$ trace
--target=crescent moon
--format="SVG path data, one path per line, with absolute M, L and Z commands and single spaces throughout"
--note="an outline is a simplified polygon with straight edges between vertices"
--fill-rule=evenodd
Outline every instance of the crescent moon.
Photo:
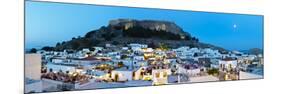
M 234 23 L 233 28 L 236 28 L 238 26 L 235 24 Z

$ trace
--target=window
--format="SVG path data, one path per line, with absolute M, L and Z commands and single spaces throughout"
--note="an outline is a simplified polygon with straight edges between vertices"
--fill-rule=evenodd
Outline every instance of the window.
M 167 72 L 163 72 L 163 77 L 167 77 L 168 76 Z
M 156 73 L 155 76 L 156 74 L 156 78 L 160 78 L 160 73 Z

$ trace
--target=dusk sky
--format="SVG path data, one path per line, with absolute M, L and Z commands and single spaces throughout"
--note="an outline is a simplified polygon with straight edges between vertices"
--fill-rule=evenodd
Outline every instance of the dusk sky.
M 26 48 L 37 48 L 45 46 L 54 46 L 58 42 L 66 41 L 71 40 L 72 37 L 83 36 L 88 32 L 99 28 L 107 25 L 109 20 L 121 18 L 125 18 L 141 20 L 145 19 L 156 20 L 162 20 L 175 22 L 179 26 L 185 31 L 198 38 L 202 42 L 211 44 L 222 47 L 226 49 L 233 50 L 246 50 L 252 48 L 263 48 L 263 17 L 254 15 L 228 14 L 219 13 L 201 12 L 184 11 L 155 9 L 137 8 L 102 6 L 93 5 L 77 4 L 66 4 L 58 3 L 42 2 L 38 2 L 26 1 L 25 26 L 25 38 Z

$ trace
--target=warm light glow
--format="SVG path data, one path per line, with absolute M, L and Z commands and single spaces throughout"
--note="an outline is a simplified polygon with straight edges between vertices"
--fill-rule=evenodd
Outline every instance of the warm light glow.
M 85 57 L 89 57 L 89 55 L 87 54 L 85 54 Z

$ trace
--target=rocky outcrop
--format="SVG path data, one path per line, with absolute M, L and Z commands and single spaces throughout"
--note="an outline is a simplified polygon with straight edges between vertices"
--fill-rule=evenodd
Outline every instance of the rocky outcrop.
M 57 50 L 71 49 L 74 50 L 85 48 L 90 48 L 94 46 L 103 46 L 108 43 L 119 46 L 125 46 L 129 43 L 136 43 L 147 44 L 151 47 L 154 48 L 164 44 L 171 48 L 176 48 L 182 46 L 186 46 L 202 48 L 208 48 L 217 49 L 221 51 L 225 51 L 224 49 L 213 45 L 204 43 L 200 43 L 198 38 L 192 36 L 187 32 L 183 31 L 183 29 L 179 27 L 179 26 L 172 22 L 165 21 L 149 20 L 144 20 L 122 19 L 117 19 L 115 20 L 111 20 L 107 26 L 102 26 L 101 28 L 89 32 L 82 37 L 73 38 L 70 40 L 57 43 L 56 47 L 53 47 Z
M 123 27 L 125 30 L 131 28 L 135 26 L 137 26 L 147 29 L 158 31 L 164 31 L 179 35 L 183 36 L 183 37 L 187 35 L 188 36 L 190 36 L 190 34 L 186 32 L 183 31 L 179 26 L 172 22 L 166 21 L 149 20 L 141 20 L 125 19 L 115 19 L 117 20 L 112 20 L 109 22 L 109 26 L 114 27 Z

